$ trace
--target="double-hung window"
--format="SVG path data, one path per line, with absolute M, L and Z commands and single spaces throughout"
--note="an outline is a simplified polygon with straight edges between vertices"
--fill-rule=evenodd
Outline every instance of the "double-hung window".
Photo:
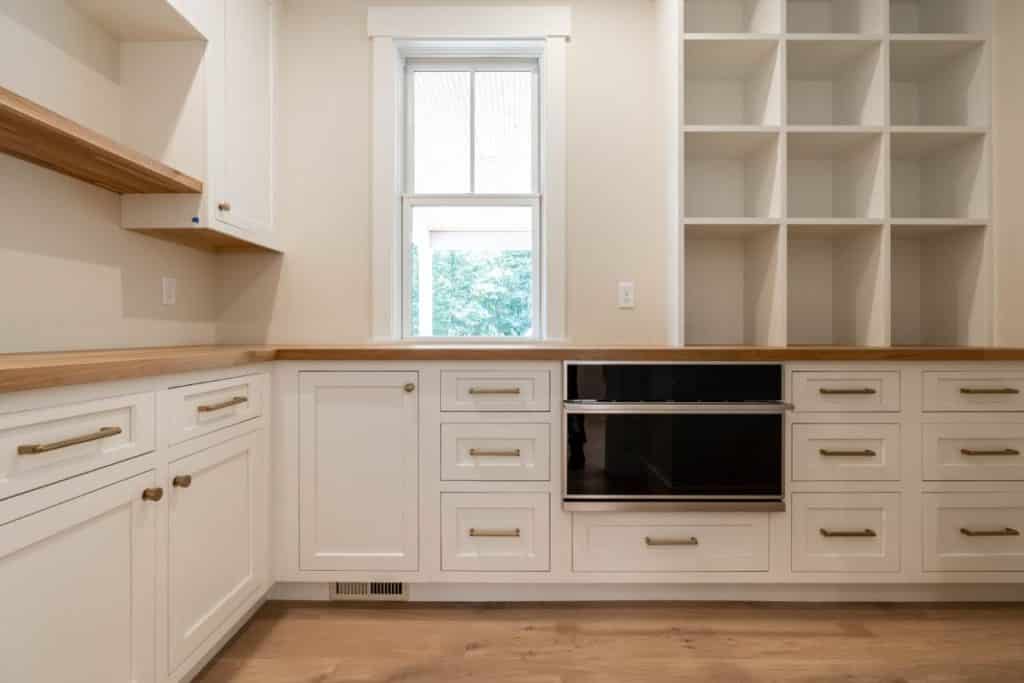
M 534 338 L 541 335 L 541 221 L 539 64 L 537 59 L 456 59 L 419 58 L 405 60 L 402 223 L 402 317 L 405 338 Z

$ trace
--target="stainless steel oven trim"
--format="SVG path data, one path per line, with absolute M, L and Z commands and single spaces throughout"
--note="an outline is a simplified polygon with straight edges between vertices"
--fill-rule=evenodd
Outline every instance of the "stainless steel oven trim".
M 786 396 L 786 367 L 784 363 L 776 362 L 751 361 L 747 362 L 719 361 L 621 361 L 590 360 L 586 361 L 562 361 L 562 401 L 568 401 L 568 368 L 572 365 L 582 366 L 597 365 L 739 365 L 748 367 L 769 366 L 779 366 L 782 373 L 782 382 L 783 396 Z
M 788 405 L 782 402 L 686 403 L 653 402 L 649 403 L 580 402 L 564 401 L 564 407 L 567 414 L 650 414 L 654 415 L 669 414 L 712 414 L 731 415 L 754 414 L 783 414 L 790 409 Z
M 563 500 L 562 509 L 567 512 L 693 512 L 705 511 L 726 512 L 782 512 L 786 510 L 785 500 L 745 501 L 732 500 L 716 501 L 648 501 L 587 501 Z

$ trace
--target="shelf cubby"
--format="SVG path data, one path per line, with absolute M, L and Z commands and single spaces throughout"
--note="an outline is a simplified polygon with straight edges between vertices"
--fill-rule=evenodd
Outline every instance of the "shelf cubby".
M 685 72 L 686 78 L 685 123 L 699 125 L 779 125 L 781 121 L 782 90 L 779 41 L 770 39 L 733 40 L 721 39 L 701 39 L 685 41 Z
M 990 295 L 991 270 L 987 263 L 987 229 L 983 227 L 960 227 L 939 225 L 893 226 L 892 257 L 892 341 L 894 345 L 955 345 L 982 346 L 991 344 Z
M 894 132 L 891 139 L 892 169 L 892 216 L 896 219 L 987 219 L 989 215 L 989 157 L 987 137 L 983 132 Z
M 685 31 L 689 33 L 753 33 L 770 34 L 779 33 L 781 29 L 781 0 L 685 0 Z
M 791 33 L 815 33 L 880 34 L 885 32 L 885 16 L 883 8 L 883 0 L 787 0 L 787 30 Z
M 990 119 L 988 69 L 984 42 L 972 40 L 894 40 L 891 45 L 891 98 L 892 124 L 898 126 L 988 126 Z
M 710 225 L 688 224 L 685 228 L 685 343 L 692 345 L 757 345 L 776 346 L 785 344 L 784 299 L 784 249 L 779 225 L 732 224 L 715 224 Z
M 890 31 L 895 34 L 925 34 L 984 33 L 990 31 L 991 21 L 991 6 L 989 0 L 890 0 Z
M 788 343 L 795 345 L 881 346 L 887 344 L 889 334 L 887 271 L 887 248 L 884 229 L 881 224 L 872 225 L 830 223 L 823 225 L 804 224 L 788 226 Z
M 880 126 L 885 123 L 885 94 L 886 76 L 882 58 L 881 42 L 866 40 L 790 40 L 787 47 L 788 95 L 788 120 L 791 125 L 869 125 Z
M 788 134 L 788 216 L 796 218 L 881 218 L 885 215 L 885 165 L 882 134 L 868 132 L 797 132 Z
M 684 215 L 688 217 L 745 218 L 778 217 L 782 209 L 780 135 L 774 132 L 689 132 L 684 135 L 686 162 L 684 173 Z

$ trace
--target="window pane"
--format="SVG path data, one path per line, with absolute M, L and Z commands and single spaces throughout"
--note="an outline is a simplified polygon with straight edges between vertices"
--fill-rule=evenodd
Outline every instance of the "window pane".
M 413 207 L 410 260 L 411 286 L 410 316 L 412 336 L 461 337 L 520 337 L 533 335 L 533 207 Z
M 413 104 L 414 128 L 414 191 L 418 193 L 470 193 L 470 72 L 414 72 Z
M 475 77 L 475 165 L 477 193 L 529 193 L 533 191 L 534 106 L 532 88 L 534 75 L 529 72 L 476 72 Z

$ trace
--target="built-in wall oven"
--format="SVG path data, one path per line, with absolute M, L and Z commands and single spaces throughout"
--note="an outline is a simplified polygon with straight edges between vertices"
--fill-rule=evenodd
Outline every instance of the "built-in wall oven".
M 783 374 L 781 365 L 601 363 L 566 363 L 564 389 L 563 507 L 570 511 L 710 509 L 749 510 L 777 510 L 783 508 L 784 460 L 784 429 Z

